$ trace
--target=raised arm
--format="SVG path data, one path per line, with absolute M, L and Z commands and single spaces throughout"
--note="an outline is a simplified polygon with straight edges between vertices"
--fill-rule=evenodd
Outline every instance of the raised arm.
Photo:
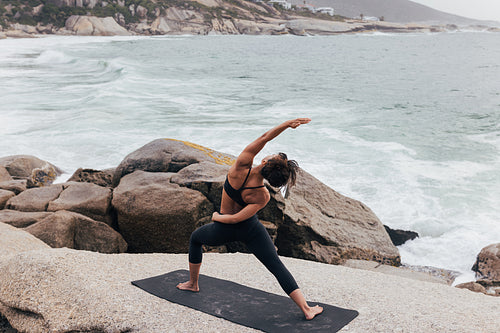
M 309 123 L 312 120 L 308 118 L 299 118 L 295 119 L 289 120 L 281 124 L 264 133 L 258 138 L 247 146 L 238 157 L 234 166 L 239 169 L 240 168 L 247 169 L 252 166 L 253 160 L 258 153 L 263 149 L 267 142 L 271 141 L 288 128 L 292 128 L 294 129 L 303 124 Z

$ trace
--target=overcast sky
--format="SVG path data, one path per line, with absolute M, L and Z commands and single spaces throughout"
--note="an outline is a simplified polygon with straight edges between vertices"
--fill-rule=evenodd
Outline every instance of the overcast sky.
M 435 9 L 454 14 L 471 18 L 500 21 L 500 0 L 411 0 L 411 1 L 423 4 Z

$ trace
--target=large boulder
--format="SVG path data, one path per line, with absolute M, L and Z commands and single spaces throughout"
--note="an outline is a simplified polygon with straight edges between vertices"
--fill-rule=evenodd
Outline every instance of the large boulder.
M 110 225 L 112 224 L 112 220 L 110 216 L 111 202 L 112 193 L 111 189 L 90 183 L 68 182 L 69 183 L 62 184 L 63 190 L 57 198 L 48 203 L 47 211 L 53 211 L 66 210 L 80 213 L 98 221 L 104 222 Z
M 15 193 L 11 191 L 5 190 L 0 189 L 0 210 L 4 209 L 6 202 L 11 198 L 15 196 Z
M 51 184 L 57 176 L 61 175 L 62 171 L 58 168 L 50 163 L 42 160 L 34 156 L 28 155 L 14 155 L 0 158 L 0 166 L 3 166 L 14 179 L 30 179 L 30 185 L 35 186 L 42 186 Z
M 500 283 L 500 243 L 492 244 L 482 249 L 478 255 L 475 263 L 472 270 L 476 272 L 476 278 L 480 280 L 488 280 Z
M 288 198 L 285 202 L 282 222 L 278 223 L 278 235 L 276 243 L 280 254 L 282 255 L 334 264 L 342 263 L 345 259 L 361 259 L 377 261 L 382 263 L 396 266 L 400 264 L 400 258 L 398 250 L 393 244 L 383 225 L 373 212 L 361 202 L 344 196 L 336 192 L 303 170 L 299 170 L 296 186 L 292 188 Z
M 29 226 L 42 220 L 53 213 L 49 212 L 24 212 L 12 210 L 5 209 L 0 211 L 0 222 L 8 224 L 14 227 L 20 228 L 24 228 Z
M 115 190 L 112 204 L 117 210 L 119 228 L 133 252 L 152 251 L 152 244 L 135 245 L 131 238 L 140 235 L 141 239 L 154 239 L 167 222 L 163 216 L 172 210 L 172 203 L 175 203 L 175 218 L 179 215 L 191 215 L 174 249 L 172 240 L 164 240 L 165 244 L 160 247 L 156 247 L 156 251 L 165 251 L 167 242 L 172 245 L 166 252 L 183 252 L 187 250 L 189 235 L 198 226 L 204 223 L 201 218 L 208 213 L 191 216 L 194 212 L 201 211 L 197 204 L 209 200 L 213 208 L 219 210 L 223 184 L 229 166 L 234 162 L 234 157 L 192 143 L 166 139 L 160 139 L 151 142 L 127 156 L 116 170 L 113 183 L 120 184 Z M 371 210 L 359 201 L 342 196 L 306 172 L 301 170 L 296 184 L 288 198 L 284 199 L 280 192 L 268 186 L 271 196 L 271 200 L 264 209 L 259 212 L 259 218 L 277 226 L 276 244 L 281 255 L 336 264 L 348 259 L 372 260 L 392 265 L 400 265 L 399 253 L 380 221 Z M 201 201 L 191 202 L 182 194 L 170 201 L 168 196 L 177 195 L 177 191 L 196 194 Z M 125 176 L 137 170 L 149 171 L 138 173 L 122 184 Z M 146 218 L 154 221 L 154 229 L 144 228 Z M 135 224 L 134 231 L 129 228 Z
M 200 220 L 212 214 L 214 207 L 202 193 L 170 182 L 171 173 L 152 173 L 138 170 L 122 178 L 118 187 L 114 189 L 112 204 L 116 211 L 118 227 L 121 233 L 129 245 L 129 252 L 187 252 L 191 233 L 200 224 Z
M 202 162 L 189 165 L 173 175 L 170 180 L 173 183 L 199 191 L 211 201 L 214 205 L 216 210 L 220 211 L 220 204 L 222 197 L 222 190 L 226 175 L 229 169 L 228 165 L 212 163 L 213 162 Z
M 103 36 L 126 35 L 130 35 L 130 33 L 116 22 L 113 17 L 103 17 L 71 15 L 66 21 L 65 26 L 66 29 L 73 32 L 77 35 L 91 36 Z
M 66 249 L 48 249 L 21 253 L 0 261 L 0 310 L 16 330 L 23 332 L 124 332 L 158 333 L 163 332 L 228 332 L 249 333 L 255 330 L 154 296 L 132 285 L 130 281 L 138 280 L 181 269 L 187 268 L 187 256 L 183 254 L 106 254 Z M 442 284 L 423 282 L 380 273 L 283 257 L 283 262 L 299 282 L 310 300 L 357 310 L 361 314 L 342 331 L 357 332 L 498 332 L 498 299 L 450 287 Z M 254 256 L 242 254 L 205 254 L 202 274 L 227 280 L 271 293 L 284 295 L 279 285 L 272 276 Z M 290 301 L 289 310 L 300 316 L 300 310 Z M 202 292 L 211 292 L 206 286 L 200 285 Z
M 46 211 L 49 202 L 54 200 L 59 197 L 59 196 L 63 190 L 63 186 L 59 184 L 56 184 L 45 187 L 35 188 L 29 189 L 12 198 L 7 202 L 6 207 L 8 209 L 30 212 Z
M 65 247 L 80 250 L 85 250 L 106 253 L 121 253 L 127 251 L 127 245 L 121 235 L 103 222 L 95 221 L 83 215 L 77 213 L 65 211 L 59 211 L 48 216 L 44 219 L 24 229 L 52 247 L 56 248 Z
M 0 223 L 0 258 L 5 257 L 16 254 L 20 252 L 28 251 L 37 250 L 49 249 L 50 247 L 42 241 L 27 232 L 4 223 Z
M 222 165 L 232 165 L 234 162 L 234 157 L 230 155 L 218 152 L 202 146 L 188 142 L 171 139 L 157 139 L 145 145 L 137 150 L 126 156 L 116 169 L 113 179 L 113 186 L 117 186 L 123 176 L 138 170 L 153 172 L 176 172 L 189 165 L 202 162 L 210 162 Z

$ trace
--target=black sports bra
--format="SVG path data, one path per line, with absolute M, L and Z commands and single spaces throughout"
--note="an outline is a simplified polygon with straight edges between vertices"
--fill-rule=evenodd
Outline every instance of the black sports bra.
M 229 182 L 227 176 L 223 187 L 225 191 L 231 199 L 243 207 L 247 205 L 243 199 L 242 197 L 241 192 L 246 189 L 253 189 L 265 187 L 265 185 L 263 185 L 252 187 L 244 187 L 244 186 L 247 181 L 250 174 L 251 168 L 250 168 L 241 188 L 237 190 L 232 187 Z

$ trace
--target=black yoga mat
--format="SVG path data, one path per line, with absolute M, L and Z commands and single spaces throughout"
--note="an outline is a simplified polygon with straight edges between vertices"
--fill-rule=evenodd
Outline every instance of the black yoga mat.
M 192 308 L 217 317 L 223 318 L 238 324 L 268 332 L 336 332 L 346 325 L 358 315 L 357 311 L 345 309 L 326 304 L 309 302 L 310 306 L 318 304 L 324 308 L 324 312 L 308 322 L 300 310 L 289 297 L 282 296 L 266 292 L 229 281 L 201 275 L 199 279 L 200 292 L 181 291 L 175 287 L 180 282 L 186 282 L 189 278 L 189 272 L 185 270 L 178 270 L 166 274 L 132 282 L 132 284 L 154 295 L 172 302 Z

